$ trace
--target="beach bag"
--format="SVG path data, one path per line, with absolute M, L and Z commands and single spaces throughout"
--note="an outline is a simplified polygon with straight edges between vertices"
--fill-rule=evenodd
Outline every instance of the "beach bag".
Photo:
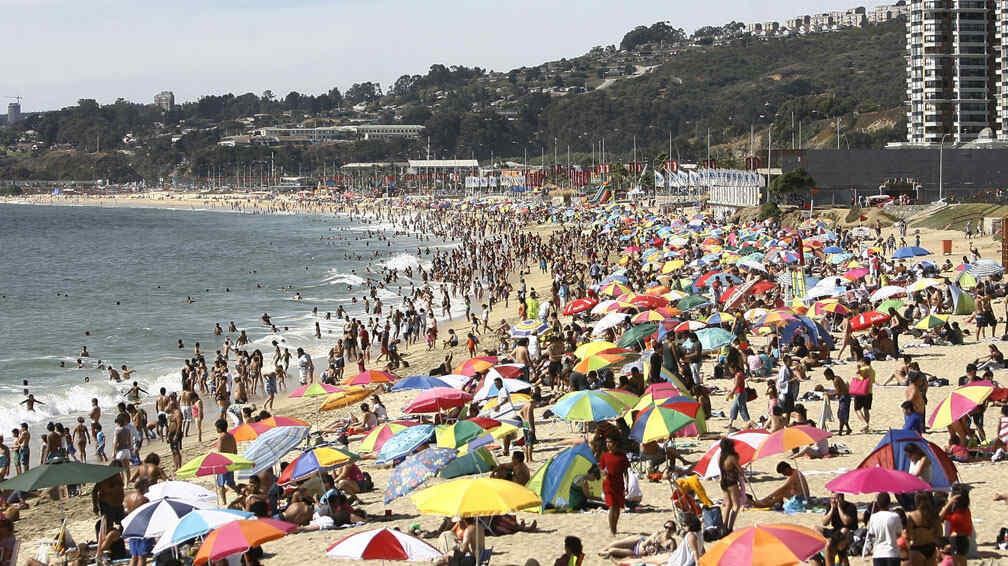
M 868 396 L 870 384 L 867 379 L 855 378 L 851 380 L 849 387 L 849 393 L 853 396 Z
M 758 393 L 755 388 L 750 387 L 746 387 L 745 390 L 746 398 L 747 402 L 752 402 L 756 400 L 758 396 Z
M 724 527 L 721 507 L 717 506 L 715 507 L 705 507 L 702 511 L 702 519 L 703 537 L 706 542 L 710 542 L 718 540 L 724 536 Z

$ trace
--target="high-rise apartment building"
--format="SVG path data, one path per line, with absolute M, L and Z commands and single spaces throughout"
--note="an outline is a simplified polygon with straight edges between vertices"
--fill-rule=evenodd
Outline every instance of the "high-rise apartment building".
M 907 21 L 907 65 L 908 141 L 912 144 L 962 143 L 976 139 L 985 128 L 997 129 L 1001 49 L 1000 34 L 996 33 L 998 17 L 1008 0 L 910 0 Z
M 173 109 L 175 101 L 173 92 L 169 91 L 162 91 L 154 96 L 154 104 L 166 112 L 170 111 Z
M 998 130 L 1001 54 L 1002 45 L 998 19 L 1008 0 L 910 0 L 907 24 L 907 57 L 908 141 L 913 144 L 936 144 L 945 141 L 959 143 L 974 140 L 986 128 Z

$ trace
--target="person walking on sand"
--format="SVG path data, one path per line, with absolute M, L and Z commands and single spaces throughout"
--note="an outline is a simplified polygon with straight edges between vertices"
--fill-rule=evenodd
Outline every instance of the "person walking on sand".
M 86 425 L 83 417 L 77 417 L 77 423 L 72 432 L 73 441 L 76 449 L 75 459 L 82 462 L 86 462 L 87 458 L 86 453 L 86 448 L 91 438 L 91 433 Z
M 608 508 L 608 520 L 610 532 L 614 537 L 617 533 L 618 523 L 621 511 L 625 503 L 625 497 L 629 464 L 627 457 L 620 449 L 616 439 L 609 437 L 606 441 L 606 450 L 599 458 L 599 468 L 605 472 L 603 480 L 603 490 Z
M 226 419 L 220 417 L 215 423 L 215 427 L 218 437 L 214 447 L 215 451 L 225 454 L 237 454 L 237 443 L 233 435 L 228 432 L 228 423 Z M 227 503 L 226 492 L 228 486 L 238 494 L 238 489 L 235 481 L 233 471 L 217 475 L 216 483 L 218 499 L 222 507 L 226 507 Z

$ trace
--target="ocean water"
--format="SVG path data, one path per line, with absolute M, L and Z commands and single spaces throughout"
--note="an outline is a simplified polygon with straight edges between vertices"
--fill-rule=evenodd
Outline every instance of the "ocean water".
M 230 320 L 246 331 L 253 345 L 270 358 L 272 339 L 281 340 L 293 353 L 299 345 L 311 351 L 324 351 L 342 331 L 343 323 L 334 318 L 340 304 L 353 316 L 363 309 L 350 298 L 365 296 L 364 277 L 383 266 L 401 269 L 421 264 L 416 249 L 433 243 L 412 235 L 394 236 L 391 225 L 368 224 L 339 217 L 262 216 L 222 212 L 116 208 L 0 205 L 0 433 L 6 434 L 20 422 L 37 423 L 87 412 L 92 397 L 108 408 L 121 400 L 126 384 L 110 384 L 106 371 L 97 369 L 98 360 L 137 370 L 133 377 L 151 394 L 164 385 L 170 392 L 179 388 L 179 371 L 197 340 L 208 359 L 222 346 Z M 28 390 L 43 404 L 30 413 L 20 403 L 24 398 L 24 379 Z M 397 303 L 396 289 L 378 292 L 385 305 Z M 275 334 L 258 320 L 267 311 L 281 333 Z M 77 368 L 78 353 L 85 345 L 90 353 L 83 368 Z M 369 237 L 369 230 L 386 230 L 387 241 Z M 212 334 L 217 321 L 226 331 L 221 338 Z M 314 337 L 316 319 L 320 324 L 323 340 Z M 327 311 L 334 313 L 331 322 L 323 319 Z

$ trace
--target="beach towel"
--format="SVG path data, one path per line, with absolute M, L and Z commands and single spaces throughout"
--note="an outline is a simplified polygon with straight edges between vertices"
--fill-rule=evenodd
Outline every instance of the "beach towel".
M 825 396 L 818 422 L 818 428 L 825 430 L 827 429 L 826 423 L 834 422 L 834 417 L 829 396 Z

